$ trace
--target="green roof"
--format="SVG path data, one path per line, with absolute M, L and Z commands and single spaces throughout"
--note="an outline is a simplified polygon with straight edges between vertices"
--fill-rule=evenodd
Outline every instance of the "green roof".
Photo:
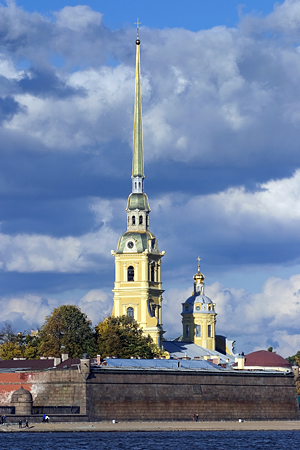
M 131 239 L 135 242 L 136 250 L 138 253 L 142 253 L 146 250 L 148 249 L 149 251 L 150 244 L 149 246 L 148 241 L 153 241 L 151 240 L 155 239 L 156 247 L 155 253 L 159 252 L 156 238 L 151 232 L 147 231 L 143 232 L 139 232 L 127 231 L 120 238 L 118 243 L 117 252 L 115 253 L 121 254 L 119 253 L 124 253 L 125 246 L 127 241 Z
M 147 195 L 144 193 L 133 193 L 129 195 L 128 200 L 127 206 L 126 210 L 137 210 L 135 209 L 141 210 L 150 211 L 150 209 Z

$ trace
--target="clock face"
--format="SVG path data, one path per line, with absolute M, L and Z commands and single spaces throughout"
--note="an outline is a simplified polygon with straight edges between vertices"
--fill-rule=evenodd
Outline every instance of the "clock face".
M 196 306 L 196 311 L 200 311 L 200 306 Z
M 127 243 L 127 247 L 130 249 L 132 249 L 134 247 L 134 243 L 131 241 L 130 241 Z

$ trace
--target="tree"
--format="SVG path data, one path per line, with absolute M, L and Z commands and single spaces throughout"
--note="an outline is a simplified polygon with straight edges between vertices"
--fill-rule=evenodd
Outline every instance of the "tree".
M 96 327 L 98 351 L 104 357 L 109 355 L 121 358 L 129 358 L 132 356 L 137 356 L 148 359 L 161 355 L 161 350 L 154 344 L 150 335 L 144 337 L 142 329 L 138 325 L 136 321 L 126 315 L 118 317 L 108 317 Z
M 24 357 L 27 359 L 37 359 L 41 356 L 40 351 L 40 339 L 39 335 L 35 336 L 31 336 L 30 332 L 22 332 L 24 333 L 13 334 L 0 345 L 0 358 L 6 360 L 12 359 L 18 357 Z
M 9 321 L 5 321 L 3 326 L 1 327 L 0 332 L 0 340 L 1 344 L 4 343 L 10 342 L 13 336 L 15 336 L 15 332 L 13 328 L 11 323 Z
M 81 357 L 83 353 L 88 353 L 90 357 L 96 354 L 96 346 L 95 333 L 92 327 L 92 323 L 84 313 L 82 313 L 79 307 L 74 305 L 63 305 L 54 309 L 51 315 L 46 317 L 45 323 L 41 329 L 41 338 L 40 351 L 45 356 L 51 356 L 58 357 L 63 353 L 67 353 L 72 358 L 76 358 Z
M 296 361 L 300 367 L 300 351 L 298 351 L 295 355 L 287 357 L 286 359 L 292 366 Z

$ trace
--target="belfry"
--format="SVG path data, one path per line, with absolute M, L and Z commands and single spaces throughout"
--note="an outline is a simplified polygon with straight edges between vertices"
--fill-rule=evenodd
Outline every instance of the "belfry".
M 136 58 L 135 91 L 134 118 L 132 176 L 132 192 L 129 196 L 126 209 L 127 215 L 127 231 L 120 237 L 116 252 L 112 251 L 115 261 L 114 302 L 112 316 L 119 316 L 126 315 L 136 320 L 146 335 L 150 335 L 156 344 L 161 347 L 163 334 L 162 321 L 162 302 L 161 259 L 165 252 L 160 252 L 156 238 L 149 230 L 149 217 L 150 209 L 147 195 L 144 191 L 144 169 L 141 96 L 140 69 L 140 53 L 139 22 L 137 21 Z

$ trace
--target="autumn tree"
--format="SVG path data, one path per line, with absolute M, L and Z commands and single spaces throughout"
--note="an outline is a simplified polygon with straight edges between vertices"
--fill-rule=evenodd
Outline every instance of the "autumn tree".
M 137 356 L 149 359 L 161 355 L 161 350 L 154 344 L 150 335 L 144 336 L 142 329 L 138 325 L 136 321 L 126 315 L 118 317 L 108 317 L 95 328 L 97 333 L 97 345 L 99 353 L 104 357 L 109 355 L 121 358 L 129 358 L 132 356 Z
M 39 334 L 31 336 L 30 332 L 24 332 L 22 333 L 10 333 L 9 337 L 2 340 L 2 344 L 0 344 L 0 358 L 5 360 L 9 360 L 18 357 L 24 357 L 27 359 L 37 359 L 41 356 L 40 349 L 40 338 Z
M 51 356 L 58 357 L 63 353 L 67 353 L 72 358 L 76 358 L 81 357 L 83 353 L 88 353 L 90 357 L 96 354 L 96 346 L 95 333 L 92 327 L 92 323 L 84 313 L 82 313 L 79 307 L 74 305 L 63 305 L 54 309 L 51 315 L 47 316 L 44 324 L 41 329 L 41 338 L 40 351 L 45 356 Z

